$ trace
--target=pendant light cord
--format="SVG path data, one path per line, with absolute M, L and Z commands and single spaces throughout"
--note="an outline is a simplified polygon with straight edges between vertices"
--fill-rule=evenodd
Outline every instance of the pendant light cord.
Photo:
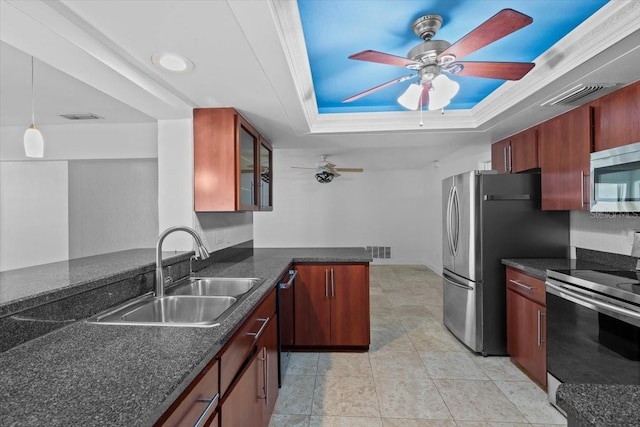
M 31 80 L 32 100 L 32 125 L 35 125 L 35 115 L 34 108 L 35 110 L 34 103 L 34 59 L 32 55 L 31 60 Z

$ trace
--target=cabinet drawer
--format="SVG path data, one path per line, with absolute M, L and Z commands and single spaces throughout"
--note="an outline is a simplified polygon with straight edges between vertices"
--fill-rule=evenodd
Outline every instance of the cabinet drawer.
M 232 339 L 227 344 L 220 358 L 220 393 L 222 397 L 239 371 L 257 340 L 264 330 L 269 319 L 273 318 L 276 310 L 276 294 L 274 289 L 241 327 Z
M 219 399 L 218 389 L 219 369 L 218 361 L 214 361 L 206 367 L 192 383 L 189 387 L 176 401 L 163 417 L 156 425 L 164 427 L 177 426 L 194 426 L 201 416 L 204 416 L 201 425 L 207 425 L 206 420 L 214 417 L 215 412 Z
M 528 275 L 519 270 L 509 267 L 507 267 L 506 275 L 507 287 L 512 290 L 541 305 L 546 306 L 546 293 L 544 281 L 538 279 Z

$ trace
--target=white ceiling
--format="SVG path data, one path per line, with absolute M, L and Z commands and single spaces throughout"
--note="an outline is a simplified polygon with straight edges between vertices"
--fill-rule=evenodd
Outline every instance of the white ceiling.
M 279 148 L 301 148 L 308 151 L 312 164 L 318 153 L 339 154 L 357 153 L 362 167 L 368 161 L 410 167 L 423 167 L 468 145 L 489 143 L 563 112 L 572 107 L 539 107 L 542 101 L 580 82 L 609 82 L 627 84 L 640 78 L 640 2 L 619 0 L 611 2 L 535 61 L 537 67 L 519 82 L 508 82 L 471 111 L 424 112 L 424 126 L 419 126 L 420 112 L 328 115 L 318 115 L 296 4 L 292 1 L 164 1 L 142 0 L 118 1 L 64 1 L 57 2 L 0 0 L 0 39 L 12 49 L 2 48 L 2 124 L 29 123 L 28 55 L 36 57 L 37 118 L 56 117 L 62 106 L 75 112 L 90 111 L 115 122 L 190 117 L 192 107 L 234 106 Z M 150 61 L 151 55 L 161 51 L 172 51 L 190 58 L 196 66 L 190 74 L 169 74 L 155 68 Z M 22 50 L 23 59 L 5 62 L 4 52 L 11 50 L 19 58 Z M 13 70 L 8 75 L 5 92 L 5 66 Z

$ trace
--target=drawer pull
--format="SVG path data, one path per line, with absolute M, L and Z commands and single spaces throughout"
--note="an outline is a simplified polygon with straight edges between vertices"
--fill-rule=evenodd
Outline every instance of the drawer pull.
M 514 284 L 528 291 L 532 291 L 533 289 L 533 287 L 527 286 L 516 280 L 510 279 L 509 282 Z
M 215 406 L 219 398 L 219 394 L 218 392 L 211 400 L 201 399 L 197 401 L 209 403 L 208 404 L 194 425 L 194 427 L 199 427 L 203 426 L 205 422 L 208 418 L 211 411 Z
M 257 340 L 260 336 L 261 335 L 270 319 L 270 317 L 266 317 L 268 318 L 261 318 L 255 319 L 264 323 L 262 325 L 257 332 L 246 333 L 248 334 L 246 335 L 253 336 L 254 336 L 254 340 Z

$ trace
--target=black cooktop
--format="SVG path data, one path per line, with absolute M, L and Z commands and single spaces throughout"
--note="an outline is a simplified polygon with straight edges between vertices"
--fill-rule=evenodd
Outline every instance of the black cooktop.
M 573 269 L 567 269 L 563 270 L 549 270 L 546 275 L 551 278 L 566 282 L 570 284 L 582 287 L 619 298 L 629 302 L 640 303 L 640 271 L 620 270 L 595 270 Z

